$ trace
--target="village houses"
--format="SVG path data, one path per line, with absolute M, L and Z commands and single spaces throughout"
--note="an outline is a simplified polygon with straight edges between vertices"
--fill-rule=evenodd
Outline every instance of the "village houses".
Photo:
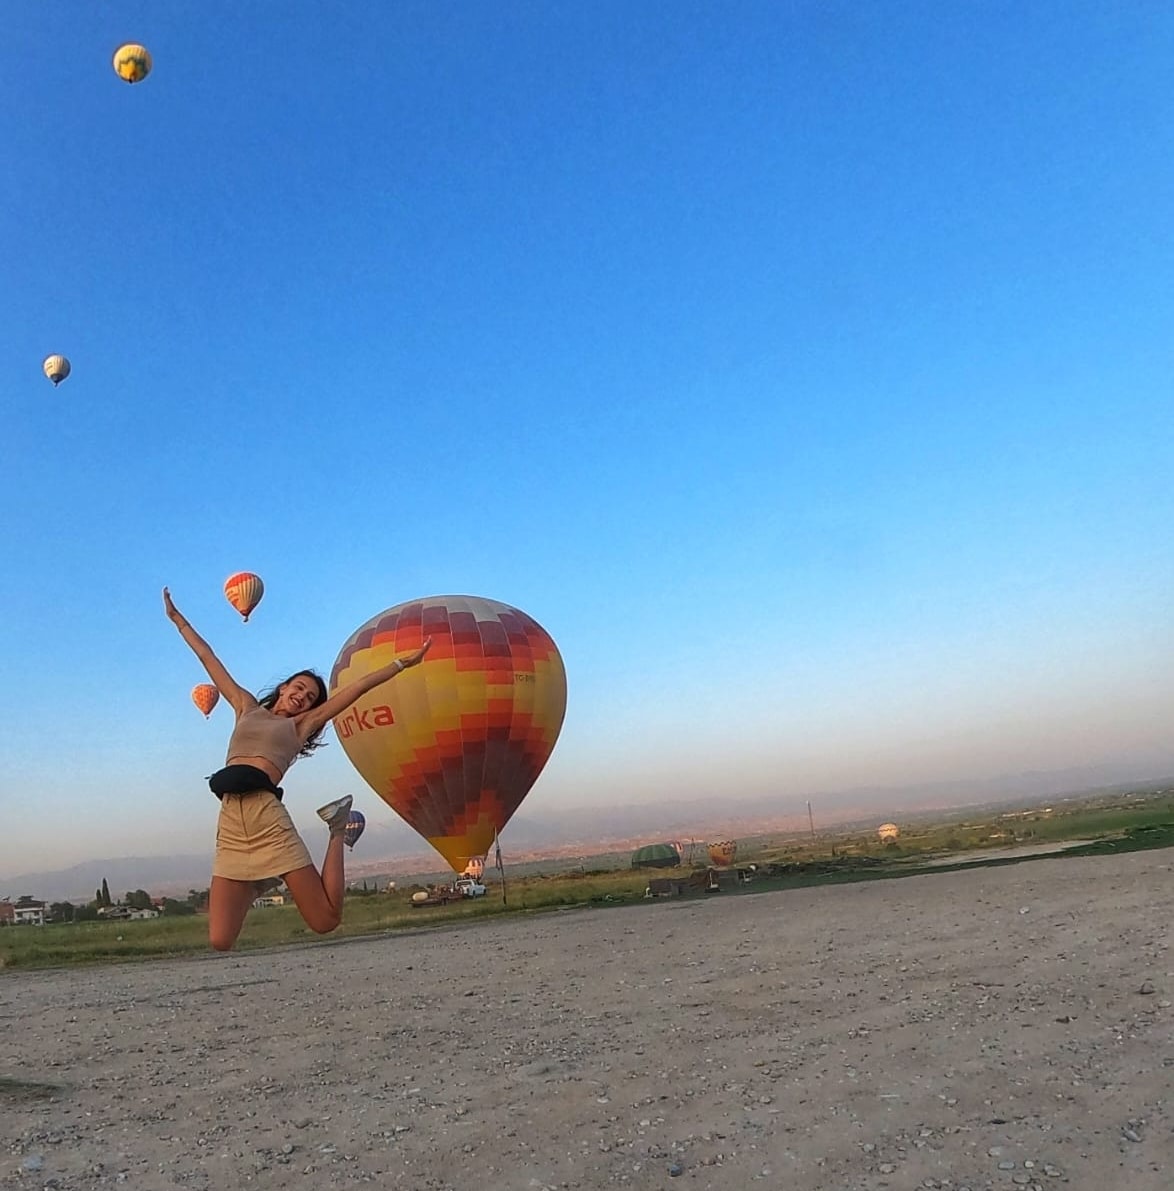
M 35 925 L 45 925 L 47 907 L 45 902 L 36 900 L 27 896 L 22 896 L 14 903 L 8 899 L 0 900 L 0 926 Z

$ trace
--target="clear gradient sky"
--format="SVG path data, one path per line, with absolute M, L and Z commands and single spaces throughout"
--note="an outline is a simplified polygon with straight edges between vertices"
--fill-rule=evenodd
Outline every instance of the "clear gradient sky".
M 202 779 L 220 765 L 231 724 L 223 703 L 206 723 L 188 700 L 202 672 L 161 612 L 163 584 L 241 682 L 256 690 L 307 664 L 327 672 L 346 637 L 376 612 L 414 596 L 466 592 L 512 603 L 538 619 L 561 645 L 571 688 L 564 735 L 522 813 L 630 799 L 776 792 L 783 800 L 860 783 L 941 780 L 1105 762 L 1173 772 L 1174 372 L 1174 9 L 1164 3 L 739 1 L 262 2 L 54 3 L 9 6 L 0 55 L 0 380 L 1 529 L 0 877 L 106 856 L 211 850 L 217 804 Z M 391 818 L 333 740 L 286 778 L 287 804 L 309 833 L 317 803 L 348 790 L 366 814 Z M 222 580 L 240 568 L 260 572 L 268 594 L 247 626 L 223 601 Z M 134 88 L 115 78 L 109 59 L 124 40 L 149 46 L 155 72 Z M 50 351 L 68 354 L 74 373 L 56 392 L 39 372 Z

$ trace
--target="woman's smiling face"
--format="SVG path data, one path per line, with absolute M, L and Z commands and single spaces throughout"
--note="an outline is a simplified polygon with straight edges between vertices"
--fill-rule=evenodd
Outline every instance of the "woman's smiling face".
M 295 717 L 325 701 L 325 693 L 316 679 L 310 676 L 298 674 L 279 688 L 277 698 L 272 708 L 273 714 L 291 717 Z

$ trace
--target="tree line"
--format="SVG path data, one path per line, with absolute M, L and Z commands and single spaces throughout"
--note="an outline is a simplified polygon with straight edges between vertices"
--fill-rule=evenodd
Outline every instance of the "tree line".
M 192 916 L 207 904 L 208 890 L 190 889 L 185 898 L 164 897 L 157 907 L 150 894 L 142 889 L 128 891 L 116 902 L 112 899 L 107 880 L 103 878 L 101 886 L 95 890 L 95 897 L 85 904 L 75 904 L 69 901 L 51 902 L 47 908 L 47 918 L 54 922 L 81 922 L 98 920 L 103 917 L 102 911 L 117 905 L 133 909 L 146 909 L 157 908 L 163 916 Z M 34 899 L 25 894 L 18 900 L 17 905 L 34 903 Z

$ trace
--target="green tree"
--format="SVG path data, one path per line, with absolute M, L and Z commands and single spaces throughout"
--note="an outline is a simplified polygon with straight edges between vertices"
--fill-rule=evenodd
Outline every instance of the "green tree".
M 146 890 L 139 889 L 132 892 L 128 892 L 125 896 L 124 900 L 126 905 L 138 909 L 149 909 L 153 907 L 153 902 L 150 894 Z
M 49 908 L 49 915 L 52 921 L 57 922 L 70 922 L 74 921 L 75 915 L 75 907 L 71 902 L 60 902 L 52 903 Z
M 86 905 L 75 908 L 73 921 L 77 922 L 88 921 L 94 921 L 98 919 L 98 903 L 96 900 Z
M 164 897 L 162 907 L 162 913 L 166 916 L 188 916 L 196 914 L 195 908 L 188 902 Z
M 101 886 L 100 904 L 107 907 L 113 905 L 111 898 L 106 878 L 103 878 Z

